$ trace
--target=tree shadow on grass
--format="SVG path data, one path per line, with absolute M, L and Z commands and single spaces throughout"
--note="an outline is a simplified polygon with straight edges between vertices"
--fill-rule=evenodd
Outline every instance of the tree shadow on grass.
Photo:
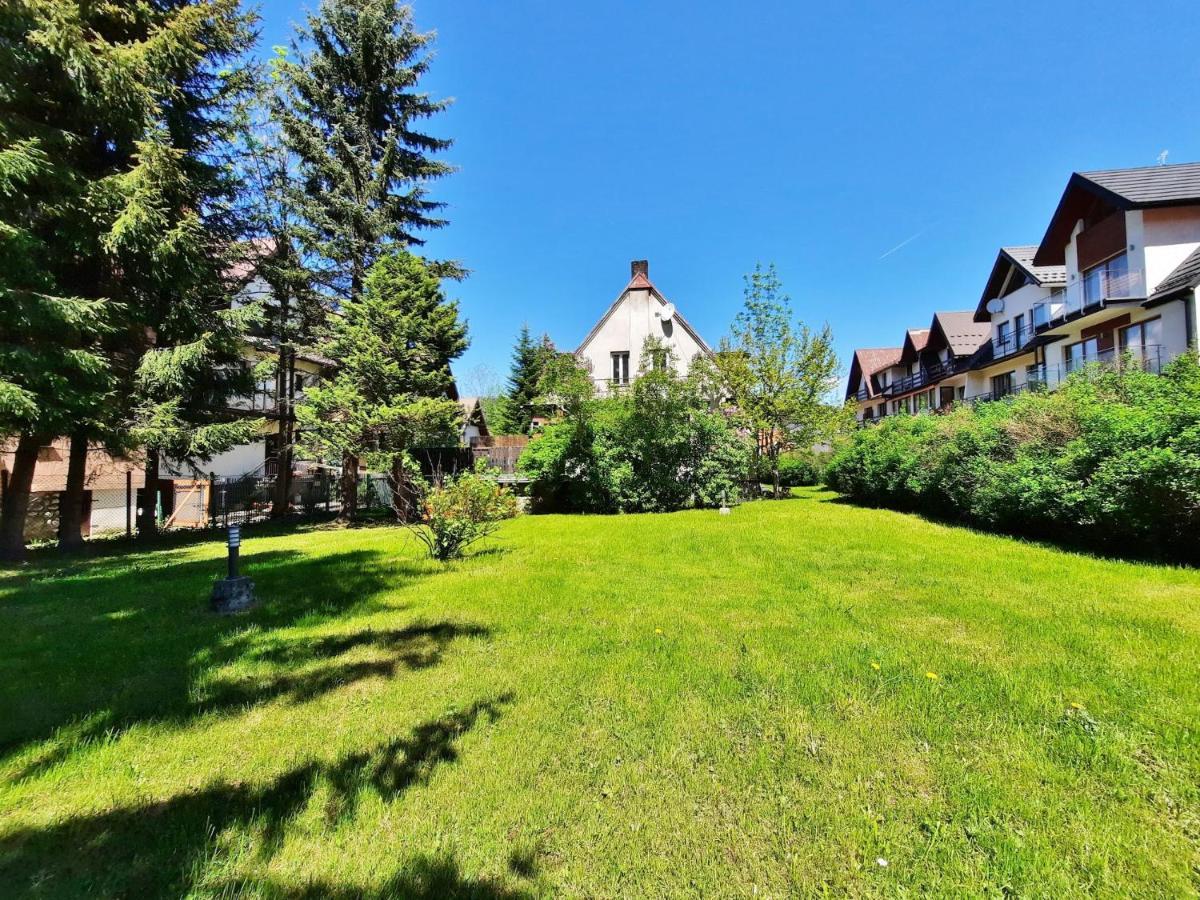
M 201 714 L 264 702 L 284 696 L 298 703 L 364 678 L 391 677 L 404 669 L 421 669 L 438 663 L 448 643 L 461 636 L 485 635 L 483 628 L 452 623 L 418 624 L 390 631 L 365 630 L 313 640 L 280 631 L 291 625 L 316 626 L 384 605 L 381 596 L 404 583 L 430 575 L 430 569 L 375 552 L 362 550 L 313 558 L 284 550 L 253 554 L 246 559 L 245 571 L 254 578 L 261 606 L 243 616 L 217 617 L 206 606 L 219 561 L 137 565 L 82 572 L 68 578 L 36 580 L 29 589 L 0 601 L 0 709 L 0 765 L 42 740 L 48 745 L 14 775 L 24 778 L 57 763 L 83 744 L 145 720 L 183 722 Z M 221 670 L 244 659 L 260 664 L 252 675 L 230 679 Z
M 406 735 L 333 762 L 309 762 L 285 772 L 264 785 L 248 785 L 234 781 L 220 782 L 167 800 L 74 818 L 42 828 L 20 828 L 0 837 L 0 883 L 19 893 L 37 888 L 61 896 L 179 896 L 205 884 L 205 865 L 220 866 L 227 846 L 250 847 L 264 867 L 283 846 L 290 823 L 313 802 L 318 802 L 326 828 L 353 816 L 361 797 L 372 793 L 386 803 L 395 802 L 412 787 L 425 783 L 436 769 L 459 760 L 459 738 L 478 725 L 497 721 L 514 696 L 505 693 L 421 724 Z M 378 894 L 327 883 L 313 884 L 298 890 L 267 882 L 228 882 L 217 893 L 230 896 L 257 887 L 267 895 L 296 897 L 419 896 L 517 896 L 496 891 L 485 883 L 462 879 L 453 861 L 418 858 Z
M 419 900 L 524 900 L 535 896 L 531 891 L 509 888 L 488 880 L 464 877 L 456 860 L 450 855 L 420 855 L 405 861 L 400 872 L 378 887 L 365 888 L 338 884 L 326 880 L 312 881 L 301 887 L 297 887 L 270 880 L 241 880 L 228 883 L 215 892 L 218 896 L 240 896 L 247 894 L 282 900 Z

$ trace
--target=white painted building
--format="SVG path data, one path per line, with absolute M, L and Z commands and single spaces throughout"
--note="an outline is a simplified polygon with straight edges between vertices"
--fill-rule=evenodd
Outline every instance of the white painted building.
M 846 396 L 858 402 L 860 419 L 941 407 L 950 396 L 969 401 L 997 399 L 1026 389 L 1052 389 L 1087 364 L 1132 365 L 1157 373 L 1173 358 L 1196 348 L 1200 327 L 1200 163 L 1072 174 L 1040 245 L 1001 248 L 972 320 L 983 328 L 979 350 L 949 366 L 944 354 L 936 359 L 927 332 L 908 332 L 902 351 L 856 351 Z M 897 403 L 914 387 L 927 392 L 927 402 Z M 960 342 L 974 335 L 959 322 Z
M 662 295 L 648 278 L 648 261 L 636 260 L 631 263 L 631 280 L 584 339 L 574 355 L 590 373 L 602 394 L 629 384 L 638 375 L 642 365 L 642 353 L 648 339 L 655 339 L 670 352 L 664 362 L 685 375 L 695 357 L 712 354 L 710 347 L 691 326 L 676 307 Z

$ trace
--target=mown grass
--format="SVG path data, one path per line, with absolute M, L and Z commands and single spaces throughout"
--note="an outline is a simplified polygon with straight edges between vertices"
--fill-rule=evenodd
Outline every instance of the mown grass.
M 424 560 L 407 532 L 386 528 L 247 533 L 243 557 L 265 603 L 246 617 L 215 619 L 204 605 L 224 549 L 216 542 L 61 564 L 48 559 L 0 578 L 0 893 L 4 896 L 471 896 L 864 895 L 1183 896 L 1200 890 L 1200 572 L 1093 558 L 851 505 L 811 490 L 790 501 L 747 504 L 725 518 L 711 512 L 615 517 L 526 517 L 508 524 L 484 552 L 446 568 Z

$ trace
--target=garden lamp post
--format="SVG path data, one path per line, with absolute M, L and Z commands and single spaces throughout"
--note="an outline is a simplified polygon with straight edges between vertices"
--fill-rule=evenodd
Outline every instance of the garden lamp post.
M 213 588 L 211 603 L 213 611 L 222 614 L 240 612 L 253 606 L 255 602 L 253 581 L 249 577 L 240 575 L 239 566 L 241 540 L 240 525 L 230 525 L 227 534 L 227 577 L 216 581 Z

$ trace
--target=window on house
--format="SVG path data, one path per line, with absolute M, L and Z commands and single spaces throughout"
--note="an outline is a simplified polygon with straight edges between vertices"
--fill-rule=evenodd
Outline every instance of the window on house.
M 995 398 L 1006 396 L 1013 393 L 1014 383 L 1014 372 L 1008 372 L 991 377 L 992 396 Z
M 1076 371 L 1088 363 L 1098 361 L 1100 354 L 1098 337 L 1094 337 L 1068 345 L 1063 348 L 1064 367 L 1067 373 Z
M 1122 354 L 1128 353 L 1136 360 L 1141 362 L 1148 370 L 1157 372 L 1161 365 L 1162 322 L 1159 317 L 1127 326 L 1119 330 L 1119 344 Z
M 1006 353 L 1011 349 L 1011 323 L 1008 321 L 1003 321 L 997 327 L 997 349 L 1001 354 Z
M 1014 349 L 1016 349 L 1022 345 L 1027 338 L 1026 332 L 1026 319 L 1025 314 L 1019 314 L 1014 317 L 1013 323 L 1014 336 L 1015 340 Z
M 1031 311 L 1032 317 L 1032 323 L 1035 328 L 1044 325 L 1048 322 L 1048 313 L 1046 303 L 1038 303 L 1033 306 Z
M 629 352 L 615 352 L 611 354 L 612 358 L 612 382 L 619 384 L 629 384 L 629 360 L 630 356 Z

